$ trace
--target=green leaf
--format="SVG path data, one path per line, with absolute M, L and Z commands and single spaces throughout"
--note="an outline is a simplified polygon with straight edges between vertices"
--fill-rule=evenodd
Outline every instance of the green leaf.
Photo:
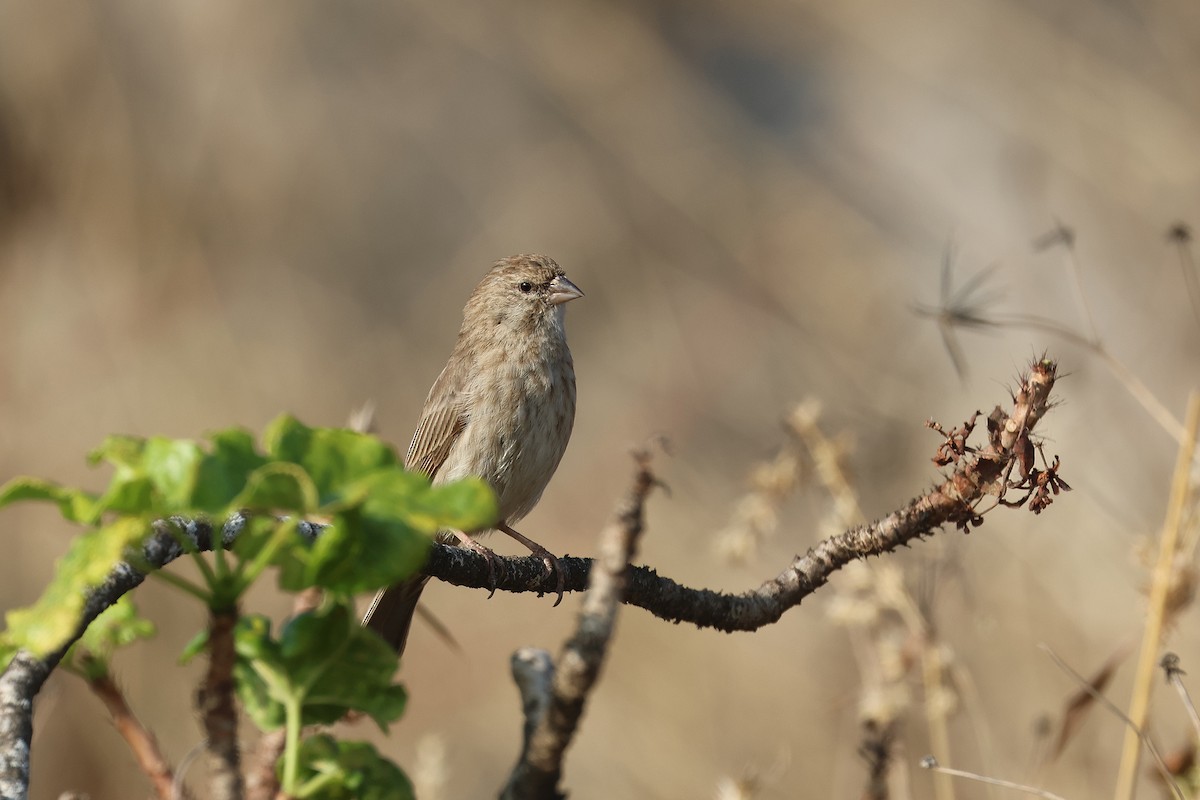
M 382 757 L 370 743 L 339 741 L 326 733 L 304 739 L 300 748 L 300 786 L 296 795 L 304 800 L 414 800 L 413 786 L 401 769 L 392 762 Z
M 414 574 L 421 566 L 428 554 L 430 537 L 411 528 L 402 520 L 374 517 L 362 509 L 349 509 L 336 515 L 330 525 L 312 542 L 298 538 L 275 559 L 280 568 L 279 580 L 281 588 L 291 591 L 317 586 L 339 593 L 352 594 L 375 590 Z
M 304 547 L 308 542 L 297 533 L 295 520 L 281 520 L 267 516 L 253 516 L 246 518 L 242 529 L 233 544 L 233 552 L 242 562 L 253 562 L 262 557 L 268 564 L 277 562 L 284 556 L 277 552 L 273 557 L 269 554 L 263 554 L 264 547 L 279 548 L 285 553 L 290 547 Z M 282 527 L 290 528 L 290 536 L 299 541 L 292 542 L 288 535 L 281 532 Z M 276 538 L 282 538 L 282 543 Z
M 235 499 L 246 487 L 250 474 L 266 463 L 267 459 L 256 451 L 253 436 L 246 430 L 239 428 L 232 428 L 208 434 L 208 438 L 212 445 L 211 452 L 204 456 L 199 466 L 192 503 L 197 510 L 214 513 L 225 510 L 234 504 Z
M 382 728 L 402 715 L 406 702 L 406 694 L 401 686 L 391 684 L 397 662 L 396 653 L 377 636 L 363 629 L 345 604 L 332 605 L 325 613 L 312 612 L 298 616 L 281 630 L 280 652 L 285 662 L 295 665 L 291 671 L 293 678 L 306 687 L 306 708 L 323 717 L 325 707 L 338 719 L 350 708 L 367 713 Z M 330 652 L 330 642 L 338 642 L 338 650 Z
M 142 469 L 125 466 L 118 466 L 104 494 L 98 499 L 97 504 L 100 511 L 111 511 L 131 515 L 152 513 L 154 506 L 154 485 Z
M 7 635 L 10 641 L 40 657 L 48 654 L 60 647 L 74 634 L 79 624 L 88 592 L 105 580 L 109 573 L 124 557 L 128 548 L 143 541 L 152 531 L 149 523 L 141 518 L 120 518 L 96 530 L 84 533 L 73 541 L 69 550 L 59 562 L 53 579 L 33 606 L 11 610 L 6 613 Z
M 15 656 L 19 649 L 18 645 L 12 642 L 7 632 L 0 634 L 0 674 L 7 669 L 13 657 Z
M 289 415 L 283 415 L 269 425 L 264 435 L 264 447 L 271 458 L 300 465 L 308 472 L 317 488 L 322 505 L 331 500 L 349 483 L 381 467 L 397 466 L 395 450 L 375 437 L 345 429 L 309 428 Z
M 296 464 L 273 462 L 260 467 L 249 475 L 245 488 L 234 500 L 234 507 L 268 512 L 309 514 L 316 511 L 318 506 L 317 489 L 309 475 Z
M 152 638 L 156 632 L 155 626 L 151 621 L 140 616 L 131 598 L 127 594 L 99 615 L 88 627 L 78 643 L 98 657 L 109 658 L 119 648 L 143 639 Z
M 426 515 L 428 525 L 434 525 L 435 529 L 450 528 L 468 532 L 490 528 L 496 524 L 498 517 L 498 509 L 495 494 L 485 482 L 477 478 L 468 478 L 457 482 L 433 487 L 429 492 L 414 499 L 414 504 L 406 509 L 393 509 L 398 513 L 406 514 L 413 525 L 419 525 L 418 515 Z M 385 496 L 379 497 L 372 496 L 367 503 L 385 503 L 389 499 Z
M 346 603 L 333 603 L 320 610 L 299 615 L 284 626 L 278 640 L 271 637 L 269 620 L 257 615 L 242 617 L 234 634 L 238 663 L 235 673 L 238 693 L 248 714 L 263 729 L 279 728 L 286 720 L 286 706 L 292 702 L 300 702 L 303 725 L 334 723 L 352 709 L 367 713 L 383 728 L 402 714 L 407 699 L 403 687 L 390 683 L 398 661 L 394 652 L 379 637 L 362 628 Z
M 101 445 L 92 451 L 87 458 L 89 463 L 94 465 L 104 461 L 116 467 L 140 468 L 146 441 L 143 437 L 125 435 L 111 435 L 104 440 Z
M 433 488 L 424 476 L 394 468 L 377 469 L 344 487 L 342 493 L 321 510 L 334 515 L 329 527 L 313 542 L 298 540 L 277 555 L 276 562 L 281 568 L 279 585 L 290 592 L 317 586 L 336 592 L 359 593 L 385 587 L 417 572 L 426 559 L 432 535 L 445 527 L 472 531 L 494 525 L 497 513 L 494 493 L 483 481 L 472 479 Z
M 107 674 L 113 653 L 117 649 L 141 639 L 148 639 L 155 635 L 155 626 L 148 620 L 139 616 L 133 602 L 128 596 L 124 596 L 98 616 L 89 626 L 79 641 L 73 645 L 65 660 L 83 673 L 86 678 L 94 679 Z
M 199 467 L 205 455 L 196 442 L 184 439 L 174 440 L 161 437 L 152 437 L 146 443 L 143 454 L 142 468 L 149 479 L 154 491 L 154 509 L 163 514 L 178 513 L 192 509 L 192 497 L 196 486 Z
M 181 666 L 188 664 L 198 655 L 204 652 L 207 648 L 209 639 L 209 632 L 205 629 L 200 631 L 185 644 L 184 648 L 179 657 L 178 664 Z
M 262 730 L 272 730 L 282 727 L 286 720 L 285 702 L 293 693 L 287 679 L 286 669 L 279 656 L 278 645 L 270 636 L 270 620 L 261 615 L 244 615 L 239 620 L 234 633 L 237 658 L 234 670 L 236 690 L 246 712 Z
M 28 500 L 53 502 L 57 504 L 63 517 L 72 522 L 90 523 L 98 513 L 96 496 L 85 491 L 61 486 L 52 482 L 30 477 L 17 477 L 0 487 L 0 508 L 15 502 Z

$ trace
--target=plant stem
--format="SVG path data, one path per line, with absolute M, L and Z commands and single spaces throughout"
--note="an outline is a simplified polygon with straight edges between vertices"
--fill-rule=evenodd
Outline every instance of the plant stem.
M 238 713 L 234 698 L 234 682 L 233 673 L 236 657 L 234 646 L 234 631 L 238 618 L 238 610 L 234 608 L 211 611 L 209 633 L 209 665 L 198 697 L 198 701 L 207 738 L 212 778 L 211 797 L 215 800 L 241 800 L 243 794 L 238 735 Z
M 204 587 L 172 573 L 164 570 L 157 570 L 149 574 L 155 578 L 161 580 L 199 599 L 207 605 L 211 605 L 211 594 Z
M 297 523 L 294 518 L 278 523 L 269 540 L 259 551 L 251 562 L 239 564 L 238 575 L 238 595 L 242 592 L 269 566 L 275 555 L 283 545 L 287 537 L 296 534 Z
M 291 797 L 296 796 L 298 789 L 298 761 L 301 729 L 302 701 L 300 697 L 292 697 L 285 703 L 286 721 L 286 739 L 284 753 L 284 771 L 281 791 Z

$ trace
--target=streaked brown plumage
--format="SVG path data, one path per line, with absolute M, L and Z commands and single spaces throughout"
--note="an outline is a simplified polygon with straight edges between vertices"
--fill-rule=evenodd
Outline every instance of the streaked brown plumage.
M 466 305 L 456 344 L 447 364 L 431 388 L 405 459 L 405 468 L 425 473 L 437 484 L 477 475 L 489 483 L 497 495 L 500 515 L 498 528 L 518 539 L 554 567 L 553 555 L 508 527 L 535 507 L 564 454 L 573 425 L 576 394 L 573 364 L 564 331 L 564 303 L 583 295 L 551 258 L 539 255 L 517 255 L 498 261 L 477 286 Z M 428 578 L 417 576 L 379 592 L 362 622 L 402 652 L 420 593 Z M 442 532 L 439 539 L 469 541 L 460 532 Z

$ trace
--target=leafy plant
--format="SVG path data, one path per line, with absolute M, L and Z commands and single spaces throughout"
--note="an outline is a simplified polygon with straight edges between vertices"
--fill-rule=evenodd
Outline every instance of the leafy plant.
M 53 502 L 65 518 L 85 527 L 59 562 L 53 579 L 33 606 L 7 612 L 0 650 L 7 660 L 19 648 L 41 657 L 60 648 L 77 633 L 87 596 L 122 560 L 149 571 L 140 549 L 149 536 L 166 529 L 191 554 L 200 572 L 199 582 L 160 569 L 150 574 L 204 602 L 214 615 L 235 613 L 245 592 L 269 567 L 276 567 L 280 588 L 294 592 L 317 587 L 325 592 L 321 606 L 284 622 L 275 638 L 270 620 L 256 613 L 240 617 L 233 631 L 233 684 L 247 714 L 264 730 L 286 728 L 286 745 L 280 767 L 283 792 L 298 797 L 410 797 L 412 791 L 400 770 L 365 744 L 337 742 L 325 735 L 300 742 L 302 726 L 335 721 L 351 711 L 363 712 L 383 728 L 401 716 L 407 698 L 402 687 L 391 683 L 397 656 L 379 637 L 357 625 L 352 596 L 389 585 L 420 570 L 434 532 L 446 526 L 468 531 L 493 525 L 497 512 L 493 492 L 479 479 L 435 487 L 422 475 L 405 472 L 391 447 L 371 436 L 342 429 L 312 428 L 285 414 L 269 424 L 258 447 L 250 433 L 237 427 L 210 434 L 204 442 L 112 435 L 88 457 L 92 464 L 107 463 L 114 471 L 106 489 L 98 494 L 36 478 L 19 477 L 0 487 L 0 507 L 21 501 Z M 113 650 L 154 633 L 124 600 L 97 619 L 67 658 L 68 666 L 86 676 L 107 671 Z M 201 553 L 184 533 L 188 520 L 224 521 L 235 517 L 242 523 L 230 550 L 217 546 L 211 556 Z M 325 521 L 326 526 L 316 538 L 299 535 L 299 519 Z M 204 631 L 188 646 L 188 656 L 212 645 Z

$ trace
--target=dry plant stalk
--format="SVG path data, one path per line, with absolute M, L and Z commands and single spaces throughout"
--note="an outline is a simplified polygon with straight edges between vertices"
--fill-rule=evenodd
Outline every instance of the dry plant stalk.
M 1141 753 L 1141 740 L 1137 732 L 1144 728 L 1148 714 L 1150 696 L 1164 630 L 1173 609 L 1170 602 L 1177 582 L 1177 550 L 1180 539 L 1180 532 L 1191 489 L 1191 475 L 1195 458 L 1197 436 L 1200 431 L 1200 392 L 1193 391 L 1189 399 L 1186 428 L 1180 447 L 1167 513 L 1159 545 L 1159 555 L 1150 592 L 1146 623 L 1128 713 L 1132 728 L 1126 731 L 1115 793 L 1116 800 L 1131 800 L 1136 786 Z
M 887 755 L 881 748 L 890 749 L 899 720 L 909 704 L 908 676 L 916 661 L 919 665 L 924 692 L 926 723 L 933 748 L 945 758 L 951 757 L 947 718 L 956 704 L 953 689 L 944 682 L 944 671 L 953 657 L 948 648 L 938 642 L 919 604 L 907 589 L 900 569 L 893 563 L 870 564 L 865 561 L 852 566 L 853 577 L 837 590 L 829 613 L 849 629 L 852 638 L 856 631 L 867 631 L 856 649 L 865 686 L 859 712 L 868 735 L 861 748 L 869 754 L 870 776 L 867 794 L 886 797 Z M 818 425 L 819 407 L 811 401 L 799 405 L 787 420 L 788 430 L 806 447 L 819 480 L 834 500 L 830 523 L 843 528 L 865 522 L 854 486 L 843 465 L 846 454 L 844 442 L 828 438 Z M 953 786 L 946 776 L 939 774 L 933 779 L 937 800 L 954 800 Z
M 795 446 L 795 439 L 791 436 L 773 458 L 754 467 L 749 479 L 750 489 L 736 504 L 730 520 L 716 538 L 714 548 L 718 557 L 729 564 L 745 564 L 753 558 L 764 540 L 777 530 L 779 519 L 779 508 L 801 483 L 800 457 Z

